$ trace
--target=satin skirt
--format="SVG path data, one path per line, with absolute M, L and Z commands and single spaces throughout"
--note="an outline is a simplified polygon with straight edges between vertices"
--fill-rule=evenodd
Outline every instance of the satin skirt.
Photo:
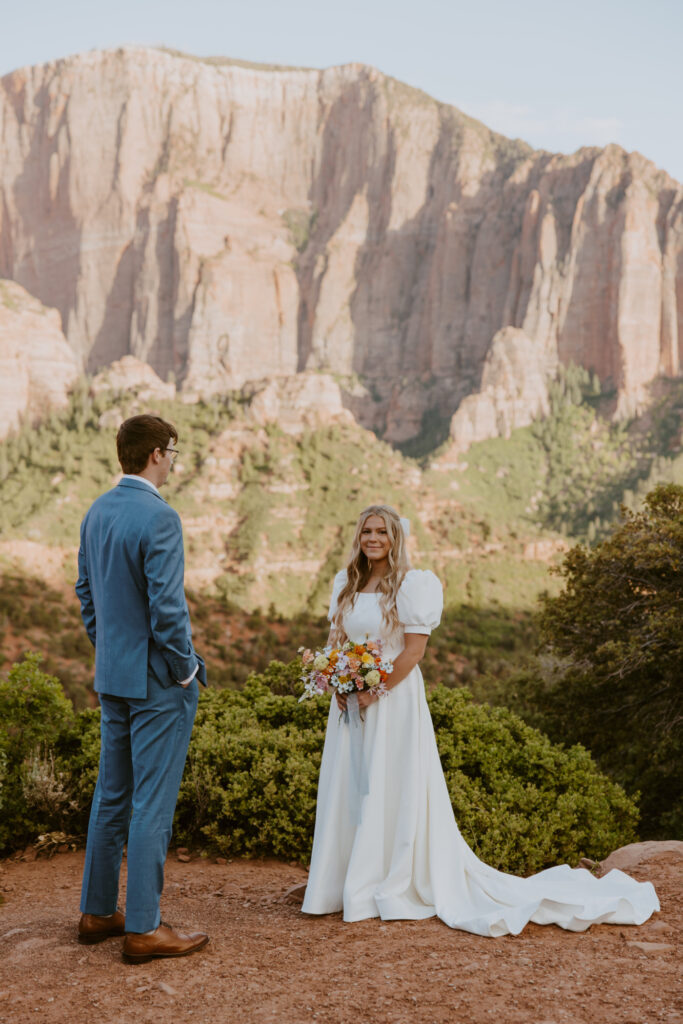
M 420 669 L 416 667 L 388 696 L 366 708 L 361 747 L 367 773 L 367 793 L 359 795 L 354 785 L 350 727 L 341 717 L 335 700 L 331 704 L 320 774 L 314 841 L 308 882 L 302 912 L 309 914 L 342 913 L 348 923 L 376 916 L 385 919 L 422 919 L 436 915 L 449 926 L 486 937 L 520 933 L 528 922 L 557 925 L 570 931 L 583 931 L 597 923 L 640 925 L 660 908 L 652 883 L 639 883 L 615 869 L 599 880 L 587 871 L 561 864 L 524 879 L 501 872 L 480 861 L 462 838 L 456 823 L 440 761 Z

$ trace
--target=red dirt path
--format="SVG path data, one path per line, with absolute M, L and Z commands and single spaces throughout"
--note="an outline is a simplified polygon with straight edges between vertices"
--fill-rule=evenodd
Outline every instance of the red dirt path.
M 381 923 L 378 919 L 344 925 L 340 915 L 312 919 L 301 914 L 294 897 L 282 895 L 306 877 L 302 868 L 277 862 L 237 861 L 219 865 L 198 858 L 183 864 L 170 855 L 163 906 L 164 919 L 185 927 L 207 929 L 212 941 L 204 951 L 187 958 L 134 966 L 122 964 L 118 938 L 90 947 L 77 945 L 75 937 L 83 853 L 60 854 L 49 860 L 0 862 L 0 891 L 5 901 L 0 908 L 0 1024 L 93 1024 L 97 1022 L 197 1024 L 304 1024 L 475 1024 L 492 1021 L 514 1024 L 671 1024 L 683 1021 L 680 986 L 683 909 L 681 855 L 664 851 L 629 871 L 636 877 L 655 882 L 663 911 L 643 927 L 600 926 L 580 935 L 531 925 L 518 937 L 488 939 L 450 930 L 437 920 Z M 631 942 L 653 943 L 643 950 Z

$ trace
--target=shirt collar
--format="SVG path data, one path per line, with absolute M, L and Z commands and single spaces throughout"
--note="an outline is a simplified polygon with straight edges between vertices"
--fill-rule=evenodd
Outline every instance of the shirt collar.
M 121 479 L 128 479 L 132 480 L 139 481 L 147 485 L 157 493 L 160 493 L 158 489 L 152 482 L 145 478 L 139 475 L 135 474 L 123 474 Z

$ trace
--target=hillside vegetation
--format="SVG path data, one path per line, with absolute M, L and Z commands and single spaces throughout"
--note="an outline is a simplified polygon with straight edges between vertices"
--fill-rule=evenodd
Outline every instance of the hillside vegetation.
M 683 384 L 672 382 L 644 420 L 616 425 L 599 415 L 610 396 L 601 396 L 585 371 L 570 369 L 553 385 L 551 416 L 505 438 L 478 443 L 454 463 L 441 450 L 417 463 L 356 425 L 311 428 L 294 435 L 253 422 L 247 402 L 233 396 L 199 403 L 157 402 L 154 409 L 178 426 L 181 456 L 164 493 L 181 514 L 186 535 L 187 578 L 190 589 L 217 594 L 246 610 L 269 609 L 289 617 L 304 611 L 318 616 L 325 610 L 331 578 L 344 561 L 358 510 L 372 500 L 392 502 L 412 523 L 411 552 L 414 563 L 436 570 L 444 581 L 448 606 L 532 608 L 540 591 L 552 587 L 546 567 L 573 539 L 593 542 L 606 534 L 622 502 L 633 505 L 659 480 L 683 482 L 683 456 L 679 455 Z M 0 530 L 5 543 L 22 539 L 72 552 L 77 547 L 79 522 L 92 499 L 116 483 L 115 429 L 121 418 L 145 408 L 134 394 L 92 396 L 83 381 L 65 412 L 53 414 L 37 427 L 27 426 L 0 445 Z
M 446 446 L 419 460 L 405 456 L 362 428 L 349 424 L 311 428 L 295 434 L 255 423 L 247 401 L 237 396 L 193 404 L 156 402 L 156 411 L 177 424 L 181 457 L 165 493 L 182 516 L 186 537 L 188 595 L 196 639 L 217 690 L 241 690 L 251 672 L 266 672 L 273 661 L 288 662 L 301 644 L 320 644 L 327 634 L 326 609 L 331 577 L 345 559 L 357 511 L 371 501 L 388 500 L 413 521 L 410 547 L 413 564 L 436 570 L 446 585 L 444 621 L 430 641 L 423 667 L 428 688 L 468 686 L 476 699 L 511 708 L 556 739 L 585 742 L 604 769 L 634 794 L 642 785 L 645 834 L 666 836 L 681 814 L 671 789 L 676 772 L 675 731 L 665 710 L 654 723 L 638 711 L 639 686 L 660 688 L 657 659 L 647 680 L 614 664 L 603 680 L 599 663 L 591 667 L 580 644 L 565 652 L 568 624 L 558 612 L 556 635 L 540 634 L 536 613 L 540 596 L 546 609 L 572 607 L 563 596 L 581 559 L 616 550 L 631 533 L 618 525 L 619 505 L 639 509 L 643 495 L 660 481 L 683 482 L 680 448 L 683 382 L 664 383 L 646 418 L 616 425 L 603 415 L 610 401 L 583 371 L 569 370 L 553 385 L 550 417 L 505 438 L 480 443 L 458 457 Z M 0 446 L 1 595 L 0 620 L 4 672 L 28 649 L 40 652 L 78 709 L 92 705 L 92 651 L 83 631 L 73 589 L 79 523 L 90 502 L 118 479 L 114 439 L 119 420 L 144 408 L 135 394 L 92 395 L 85 381 L 73 395 L 68 409 L 34 428 L 27 426 Z M 632 682 L 635 719 L 617 713 L 624 699 L 612 686 L 613 673 Z M 32 544 L 34 575 L 25 572 L 15 553 Z M 62 570 L 43 579 L 55 551 L 62 557 Z M 578 602 L 590 619 L 596 599 L 588 593 Z M 648 756 L 648 741 L 656 735 L 656 758 Z M 680 573 L 680 554 L 673 552 L 674 574 Z M 561 575 L 550 572 L 566 556 Z
M 323 640 L 330 579 L 345 560 L 357 511 L 370 501 L 389 500 L 413 521 L 410 548 L 414 564 L 435 569 L 445 583 L 446 613 L 429 646 L 425 674 L 430 684 L 471 685 L 477 695 L 497 700 L 497 683 L 534 651 L 533 614 L 539 594 L 559 592 L 559 582 L 548 571 L 575 539 L 594 543 L 607 534 L 622 500 L 633 505 L 658 479 L 683 480 L 683 459 L 679 453 L 683 384 L 670 382 L 646 420 L 614 425 L 599 414 L 609 401 L 583 370 L 565 371 L 552 388 L 550 417 L 504 438 L 478 444 L 454 461 L 444 447 L 419 461 L 406 457 L 360 427 L 346 425 L 309 429 L 295 435 L 254 423 L 247 401 L 236 395 L 201 403 L 157 402 L 154 410 L 173 421 L 179 430 L 181 455 L 164 493 L 181 514 L 185 530 L 188 591 L 197 644 L 206 654 L 213 680 L 218 686 L 240 687 L 250 671 L 262 671 L 273 657 L 286 661 L 301 644 Z M 90 502 L 118 480 L 114 433 L 121 418 L 148 407 L 134 393 L 93 395 L 84 380 L 64 412 L 52 414 L 36 427 L 28 425 L 0 445 L 0 634 L 4 671 L 26 649 L 40 650 L 79 707 L 89 703 L 93 654 L 82 629 L 73 590 L 79 523 Z M 32 545 L 34 579 L 16 559 L 15 553 L 26 541 Z M 45 568 L 56 551 L 62 570 L 45 581 Z

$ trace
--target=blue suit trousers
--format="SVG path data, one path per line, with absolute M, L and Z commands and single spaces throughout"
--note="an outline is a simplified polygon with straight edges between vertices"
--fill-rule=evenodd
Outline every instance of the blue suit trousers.
M 101 713 L 101 753 L 98 779 L 93 798 L 88 833 L 80 912 L 97 915 L 111 915 L 117 908 L 119 876 L 124 846 L 127 840 L 126 931 L 142 933 L 155 929 L 160 924 L 160 899 L 163 886 L 164 866 L 172 831 L 172 823 L 198 701 L 198 686 L 195 678 L 185 689 L 179 685 L 163 686 L 150 674 L 146 700 L 100 695 Z

